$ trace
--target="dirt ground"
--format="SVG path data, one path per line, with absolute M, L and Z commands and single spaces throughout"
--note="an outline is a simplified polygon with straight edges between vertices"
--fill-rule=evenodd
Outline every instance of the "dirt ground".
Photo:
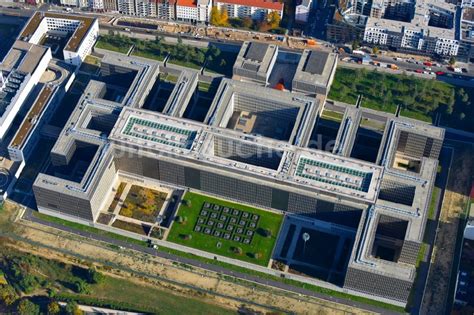
M 447 187 L 441 211 L 438 230 L 431 262 L 431 266 L 422 307 L 422 314 L 443 314 L 446 306 L 452 268 L 454 268 L 453 264 L 453 260 L 459 224 L 463 213 L 465 209 L 474 170 L 473 148 L 462 149 L 456 148 L 454 153 L 454 157 L 450 171 Z
M 117 276 L 126 276 L 130 279 L 130 273 L 134 274 L 135 281 L 145 284 L 159 286 L 179 294 L 193 295 L 202 297 L 202 293 L 168 282 L 167 280 L 184 285 L 189 285 L 221 294 L 225 297 L 208 294 L 205 295 L 205 301 L 237 310 L 243 303 L 235 299 L 247 300 L 252 309 L 264 312 L 269 312 L 265 305 L 290 312 L 301 314 L 368 314 L 368 312 L 348 307 L 319 299 L 307 297 L 241 280 L 223 276 L 215 273 L 185 265 L 173 263 L 167 260 L 129 250 L 116 249 L 108 244 L 94 241 L 61 231 L 23 220 L 19 220 L 14 227 L 14 234 L 25 239 L 25 241 L 9 243 L 19 249 L 45 257 L 63 260 L 72 263 L 84 263 L 88 261 L 94 262 L 99 268 Z M 33 245 L 26 242 L 33 242 Z

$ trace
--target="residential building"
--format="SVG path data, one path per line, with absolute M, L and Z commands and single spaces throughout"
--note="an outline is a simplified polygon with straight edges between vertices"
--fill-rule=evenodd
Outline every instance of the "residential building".
M 212 8 L 212 0 L 176 0 L 175 5 L 175 20 L 198 22 L 208 22 L 210 17 L 210 13 Z
M 392 0 L 380 0 L 374 1 L 356 0 L 352 9 L 354 13 L 363 14 L 368 16 L 364 29 L 363 39 L 366 43 L 400 51 L 433 56 L 456 56 L 459 50 L 460 42 L 456 35 L 454 19 L 457 6 L 443 1 L 425 0 L 412 1 Z
M 229 18 L 246 18 L 250 17 L 254 20 L 262 20 L 266 18 L 271 12 L 277 12 L 281 19 L 283 16 L 283 10 L 284 6 L 283 2 L 275 0 L 216 0 L 215 4 L 220 10 L 224 9 L 227 11 Z
M 295 21 L 298 23 L 306 23 L 308 20 L 309 14 L 311 10 L 312 6 L 312 0 L 298 0 L 297 3 L 295 11 Z

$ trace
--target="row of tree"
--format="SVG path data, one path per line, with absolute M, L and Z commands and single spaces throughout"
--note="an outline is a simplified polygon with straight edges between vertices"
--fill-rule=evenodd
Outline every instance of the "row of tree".
M 279 27 L 281 20 L 280 15 L 278 11 L 273 11 L 268 14 L 265 19 L 261 20 L 254 20 L 250 17 L 240 18 L 229 18 L 226 8 L 219 9 L 218 7 L 214 6 L 211 10 L 210 21 L 211 25 L 225 27 L 230 26 L 238 28 L 242 28 L 265 32 Z

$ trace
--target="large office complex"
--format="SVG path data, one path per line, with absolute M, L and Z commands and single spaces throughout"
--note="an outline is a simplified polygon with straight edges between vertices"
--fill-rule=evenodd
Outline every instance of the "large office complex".
M 243 46 L 234 66 L 234 78 L 221 80 L 203 118 L 194 120 L 186 116 L 196 104 L 199 76 L 196 71 L 165 67 L 160 63 L 123 55 L 107 54 L 102 58 L 98 79 L 90 81 L 51 151 L 50 161 L 34 182 L 33 189 L 38 209 L 42 213 L 93 225 L 107 207 L 106 202 L 120 178 L 132 178 L 138 182 L 156 181 L 178 190 L 190 190 L 285 214 L 285 220 L 279 236 L 273 259 L 287 262 L 296 268 L 300 262 L 319 271 L 315 261 L 304 261 L 298 251 L 298 233 L 306 231 L 340 241 L 333 246 L 324 244 L 329 252 L 334 252 L 340 262 L 327 266 L 329 277 L 314 276 L 333 288 L 399 305 L 406 305 L 415 277 L 415 263 L 423 237 L 438 159 L 444 135 L 443 130 L 417 121 L 326 100 L 336 64 L 334 55 L 304 51 L 293 79 L 292 93 L 265 87 L 278 54 L 277 47 L 247 42 Z M 154 93 L 156 84 L 163 85 L 171 70 L 177 79 L 165 100 Z M 328 121 L 324 112 L 338 112 L 339 122 Z M 334 142 L 334 146 L 325 146 L 320 143 Z M 326 133 L 328 126 L 336 130 Z
M 50 118 L 55 109 L 71 86 L 78 68 L 85 57 L 89 54 L 98 35 L 98 21 L 93 18 L 71 15 L 65 15 L 53 13 L 36 12 L 25 25 L 0 65 L 0 137 L 3 143 L 1 149 L 3 153 L 0 165 L 0 171 L 5 177 L 0 188 L 0 199 L 5 199 L 13 188 L 38 140 L 41 128 Z

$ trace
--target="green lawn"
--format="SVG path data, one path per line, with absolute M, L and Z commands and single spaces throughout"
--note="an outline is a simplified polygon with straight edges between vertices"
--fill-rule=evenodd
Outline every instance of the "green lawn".
M 268 264 L 282 222 L 283 216 L 278 214 L 234 203 L 206 196 L 188 192 L 183 199 L 191 201 L 191 206 L 182 204 L 178 211 L 178 216 L 186 217 L 186 221 L 183 223 L 174 222 L 166 241 L 177 243 L 209 252 L 232 258 L 246 261 L 264 266 Z M 236 209 L 246 211 L 252 214 L 261 215 L 258 224 L 258 230 L 263 229 L 268 229 L 272 232 L 270 237 L 266 237 L 262 235 L 257 231 L 254 235 L 251 244 L 245 244 L 231 240 L 227 240 L 217 237 L 194 231 L 194 227 L 197 221 L 201 208 L 205 202 L 213 203 L 222 206 Z M 232 249 L 239 246 L 242 250 L 241 254 L 234 253 Z M 184 239 L 182 235 L 191 235 L 191 239 Z M 261 255 L 256 258 L 252 255 L 256 253 Z M 219 248 L 217 243 L 221 243 Z
M 226 76 L 231 77 L 232 75 L 232 69 L 238 54 L 237 52 L 231 52 L 221 51 L 218 57 L 208 61 L 206 65 L 206 70 L 212 72 L 222 74 Z
M 345 114 L 334 111 L 328 110 L 323 110 L 321 117 L 323 118 L 337 122 L 341 122 L 343 118 L 344 115 Z
M 147 49 L 135 49 L 132 53 L 133 56 L 143 57 L 144 58 L 153 59 L 159 61 L 163 61 L 166 57 L 167 54 L 164 52 L 151 51 Z
M 176 58 L 172 56 L 169 60 L 169 63 L 185 67 L 193 69 L 200 70 L 202 66 L 202 64 L 196 62 L 191 60 L 187 61 L 180 59 Z
M 436 201 L 441 191 L 440 188 L 436 187 L 433 188 L 433 189 L 429 207 L 428 212 L 428 219 L 431 220 L 435 220 L 436 214 Z
M 98 235 L 102 235 L 108 237 L 122 241 L 144 246 L 147 246 L 147 242 L 138 240 L 124 236 L 106 231 L 96 228 L 78 223 L 73 222 L 54 217 L 43 214 L 35 211 L 33 214 L 36 217 L 40 219 L 58 224 L 78 230 Z
M 125 54 L 128 53 L 129 50 L 131 46 L 115 45 L 113 43 L 104 41 L 99 38 L 99 39 L 96 44 L 95 47 L 102 49 L 113 51 Z
M 432 118 L 436 112 L 449 112 L 448 109 L 452 110 L 456 101 L 455 90 L 453 86 L 439 81 L 416 78 L 413 76 L 389 74 L 378 71 L 368 71 L 365 69 L 356 69 L 338 68 L 336 72 L 336 76 L 328 97 L 334 100 L 354 104 L 359 94 L 363 96 L 362 103 L 363 107 L 394 113 L 398 105 L 402 106 L 401 115 L 429 122 L 431 122 Z

